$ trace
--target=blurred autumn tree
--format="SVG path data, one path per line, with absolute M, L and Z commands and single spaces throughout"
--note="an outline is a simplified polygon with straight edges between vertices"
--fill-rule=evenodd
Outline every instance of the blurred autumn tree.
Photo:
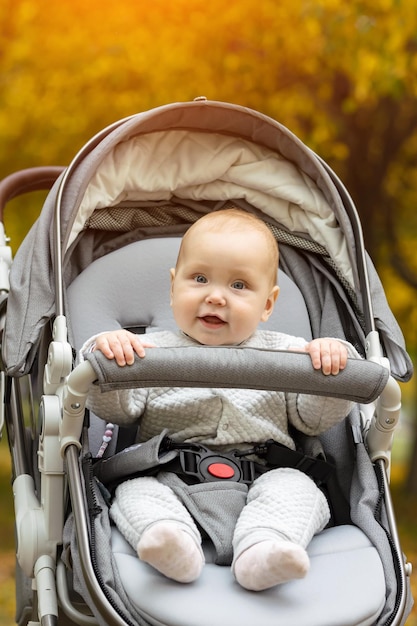
M 335 169 L 352 195 L 362 219 L 366 245 L 383 278 L 391 305 L 405 332 L 411 352 L 417 349 L 417 310 L 415 292 L 417 285 L 417 262 L 414 251 L 417 240 L 416 186 L 417 160 L 417 11 L 415 0 L 296 0 L 289 2 L 242 0 L 225 3 L 219 0 L 154 0 L 147 2 L 124 0 L 64 0 L 54 3 L 43 0 L 2 0 L 0 7 L 0 130 L 1 134 L 0 175 L 24 167 L 45 164 L 67 164 L 77 151 L 94 133 L 119 118 L 169 102 L 190 100 L 199 95 L 249 106 L 283 122 Z M 20 238 L 35 215 L 30 209 L 18 222 L 10 219 Z

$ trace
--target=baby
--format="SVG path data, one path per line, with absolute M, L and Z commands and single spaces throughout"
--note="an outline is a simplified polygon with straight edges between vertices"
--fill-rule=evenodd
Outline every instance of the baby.
M 104 333 L 90 339 L 82 348 L 82 353 L 90 349 L 99 350 L 122 366 L 133 364 L 134 356 L 145 357 L 146 349 L 158 346 L 241 346 L 274 350 L 296 350 L 308 352 L 314 368 L 335 376 L 345 367 L 348 356 L 361 358 L 350 344 L 336 339 L 323 338 L 310 341 L 280 333 L 257 329 L 259 323 L 268 321 L 279 293 L 277 282 L 278 247 L 270 230 L 263 221 L 251 214 L 237 209 L 228 209 L 207 214 L 190 227 L 183 238 L 175 269 L 171 269 L 171 306 L 179 332 L 163 331 L 141 336 L 122 330 Z M 167 428 L 172 439 L 179 442 L 199 442 L 219 452 L 273 440 L 293 449 L 295 444 L 290 434 L 289 425 L 308 435 L 317 435 L 343 419 L 351 409 L 351 403 L 344 400 L 271 391 L 226 389 L 153 388 L 114 391 L 104 394 L 92 389 L 89 395 L 89 406 L 99 416 L 122 425 L 138 423 L 138 441 L 146 441 Z M 329 506 L 323 493 L 307 475 L 293 468 L 278 468 L 263 473 L 251 485 L 234 530 L 232 571 L 239 585 L 251 590 L 262 590 L 306 575 L 310 565 L 306 548 L 312 537 L 326 526 L 330 517 Z M 139 477 L 124 482 L 117 487 L 110 514 L 121 532 L 134 548 L 140 558 L 168 577 L 180 582 L 193 582 L 200 575 L 204 562 L 200 532 L 190 514 L 176 494 L 156 477 Z

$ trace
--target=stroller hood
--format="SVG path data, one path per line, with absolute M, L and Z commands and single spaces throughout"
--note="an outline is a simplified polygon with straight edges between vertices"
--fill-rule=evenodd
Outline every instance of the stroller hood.
M 78 274 L 96 258 L 135 239 L 162 234 L 182 234 L 190 223 L 189 213 L 200 214 L 233 203 L 261 213 L 270 224 L 303 240 L 305 249 L 324 250 L 334 270 L 325 275 L 314 263 L 304 267 L 284 242 L 280 252 L 285 269 L 298 284 L 303 283 L 306 299 L 313 290 L 321 295 L 321 302 L 327 302 L 326 293 L 340 281 L 355 298 L 355 307 L 347 307 L 362 346 L 370 329 L 378 330 L 394 376 L 403 381 L 410 379 L 412 367 L 400 329 L 387 303 L 383 289 L 373 265 L 363 248 L 360 225 L 356 212 L 344 189 L 328 167 L 290 131 L 274 120 L 250 109 L 230 104 L 201 101 L 163 106 L 122 120 L 105 129 L 84 146 L 51 190 L 40 215 L 20 247 L 12 264 L 3 354 L 8 373 L 17 377 L 31 370 L 44 326 L 56 315 L 64 314 L 65 289 Z M 137 214 L 163 212 L 166 205 L 178 205 L 180 209 L 175 221 L 160 219 L 142 224 Z M 330 334 L 333 327 L 313 326 L 313 334 Z

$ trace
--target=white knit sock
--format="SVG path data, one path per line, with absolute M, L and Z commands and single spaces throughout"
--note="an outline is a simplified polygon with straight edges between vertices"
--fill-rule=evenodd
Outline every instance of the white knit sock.
M 309 567 L 309 559 L 305 550 L 297 544 L 284 540 L 267 540 L 253 545 L 238 556 L 234 565 L 234 572 L 236 579 L 241 586 L 249 590 L 260 591 L 294 579 L 302 578 L 307 574 Z
M 178 523 L 159 521 L 146 529 L 139 540 L 137 551 L 139 558 L 152 566 L 166 576 L 178 582 L 187 583 L 194 581 L 199 577 L 204 563 L 204 559 L 202 551 L 192 536 Z

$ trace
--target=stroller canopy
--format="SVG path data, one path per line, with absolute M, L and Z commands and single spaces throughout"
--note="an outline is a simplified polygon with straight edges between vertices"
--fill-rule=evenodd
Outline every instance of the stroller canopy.
M 182 234 L 191 223 L 205 212 L 233 204 L 260 213 L 273 229 L 281 246 L 281 258 L 285 269 L 298 283 L 303 282 L 325 296 L 330 283 L 340 292 L 344 291 L 351 322 L 362 346 L 368 332 L 376 327 L 396 378 L 405 381 L 411 376 L 412 368 L 399 327 L 388 306 L 382 286 L 371 262 L 364 251 L 359 220 L 349 197 L 341 184 L 327 166 L 290 131 L 272 119 L 252 110 L 231 104 L 200 100 L 160 107 L 120 121 L 105 129 L 84 146 L 50 192 L 40 216 L 17 252 L 10 275 L 11 284 L 4 347 L 4 356 L 8 373 L 17 376 L 27 373 L 32 365 L 43 328 L 56 315 L 64 314 L 65 289 L 80 272 L 95 259 L 122 245 L 144 237 Z M 289 245 L 295 239 L 306 254 L 326 256 L 328 269 L 306 269 L 293 255 Z M 313 327 L 315 335 L 334 328 Z

